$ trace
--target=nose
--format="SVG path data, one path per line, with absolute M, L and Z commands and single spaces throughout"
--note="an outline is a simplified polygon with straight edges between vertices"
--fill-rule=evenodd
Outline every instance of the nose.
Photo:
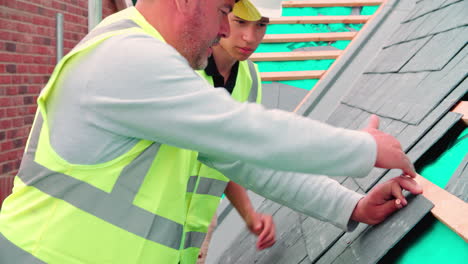
M 244 41 L 248 42 L 246 43 L 251 43 L 255 41 L 256 37 L 255 33 L 255 29 L 248 27 L 243 33 L 242 37 Z
M 225 38 L 229 37 L 230 33 L 230 28 L 228 18 L 227 16 L 223 16 L 223 18 L 220 24 L 220 27 L 218 35 L 223 38 Z

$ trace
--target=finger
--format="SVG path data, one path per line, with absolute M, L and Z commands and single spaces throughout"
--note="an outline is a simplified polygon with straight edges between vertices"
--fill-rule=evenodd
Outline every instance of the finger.
M 378 129 L 379 127 L 379 117 L 377 115 L 373 114 L 373 116 L 372 114 L 369 120 L 369 123 L 367 127 L 367 129 Z
M 380 209 L 382 210 L 382 219 L 379 220 L 382 221 L 386 219 L 389 215 L 402 208 L 404 206 L 400 203 L 402 202 L 398 199 L 393 199 L 395 200 L 390 200 L 383 204 Z
M 268 248 L 272 246 L 277 242 L 273 240 L 273 241 L 268 242 L 261 246 L 262 247 L 258 249 L 262 250 Z
M 407 205 L 407 201 L 402 192 L 402 188 L 400 186 L 399 182 L 395 180 L 396 181 L 391 181 L 391 192 L 392 196 L 396 198 L 395 202 L 397 207 L 401 206 L 405 206 Z
M 262 230 L 258 238 L 258 241 L 262 241 L 262 243 L 264 242 L 271 232 L 272 222 L 271 216 L 269 216 L 261 215 L 261 221 L 263 229 Z
M 404 165 L 402 169 L 404 173 L 405 174 L 411 177 L 411 178 L 415 178 L 416 177 L 416 173 L 415 168 L 413 164 L 409 158 L 405 155 Z
M 398 183 L 403 189 L 407 190 L 413 194 L 421 194 L 423 191 L 422 186 L 417 183 L 414 179 L 404 176 L 401 176 L 394 178 Z

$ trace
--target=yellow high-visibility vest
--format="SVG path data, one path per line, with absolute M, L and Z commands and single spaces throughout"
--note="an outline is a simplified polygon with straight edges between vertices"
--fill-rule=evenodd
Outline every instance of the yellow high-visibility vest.
M 68 54 L 58 64 L 38 100 L 38 109 L 20 169 L 15 179 L 13 193 L 4 201 L 0 215 L 0 263 L 71 263 L 109 263 L 113 264 L 146 263 L 177 264 L 195 263 L 208 226 L 217 204 L 210 202 L 204 204 L 199 197 L 219 199 L 224 190 L 219 183 L 224 181 L 208 177 L 198 179 L 199 165 L 196 161 L 196 152 L 141 139 L 131 150 L 116 158 L 100 164 L 90 165 L 71 164 L 58 155 L 51 145 L 48 123 L 47 102 L 49 96 L 54 89 L 60 89 L 56 84 L 56 80 L 69 60 L 90 52 L 108 38 L 122 34 L 147 34 L 164 42 L 162 36 L 148 23 L 135 8 L 129 8 L 106 18 Z M 155 185 L 161 187 L 158 192 L 151 191 Z

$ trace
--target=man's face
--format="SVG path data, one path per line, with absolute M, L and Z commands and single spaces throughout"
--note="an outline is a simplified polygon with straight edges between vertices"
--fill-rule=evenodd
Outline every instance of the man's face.
M 266 27 L 270 19 L 262 17 L 259 21 L 250 21 L 244 20 L 238 17 L 231 13 L 229 16 L 230 33 L 229 37 L 220 39 L 220 43 L 221 47 L 228 52 L 231 56 L 237 60 L 242 61 L 248 59 L 251 54 L 256 50 L 258 46 L 261 42 L 264 36 L 266 31 Z
M 195 1 L 190 12 L 187 12 L 186 23 L 181 35 L 182 40 L 184 44 L 182 53 L 188 60 L 192 68 L 197 69 L 204 69 L 207 65 L 207 58 L 211 55 L 212 51 L 211 47 L 219 42 L 220 38 L 229 36 L 229 24 L 227 16 L 231 11 L 235 1 L 233 0 L 206 0 L 202 1 Z

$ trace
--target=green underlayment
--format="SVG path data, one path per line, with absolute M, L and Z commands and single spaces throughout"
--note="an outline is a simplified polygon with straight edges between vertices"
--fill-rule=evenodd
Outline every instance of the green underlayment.
M 337 23 L 335 24 L 273 24 L 268 26 L 267 30 L 267 34 L 283 34 L 306 33 L 348 32 L 361 30 L 364 24 L 347 24 Z M 327 70 L 335 60 L 308 60 L 306 61 L 267 62 L 257 62 L 260 72 L 287 71 Z M 288 52 L 299 48 L 310 47 L 330 46 L 338 49 L 343 50 L 348 46 L 351 41 L 345 40 L 329 42 L 322 41 L 316 42 L 301 42 L 279 43 L 262 43 L 255 52 Z M 302 8 L 283 8 L 282 16 L 334 16 L 351 15 L 353 7 L 322 7 L 318 8 L 308 7 Z M 307 90 L 311 90 L 317 83 L 319 79 L 308 79 L 306 80 L 280 81 L 278 82 Z M 361 9 L 360 15 L 373 15 L 379 6 L 366 6 Z M 270 82 L 262 82 L 265 83 L 272 83 Z
M 468 243 L 442 223 L 436 219 L 434 224 L 429 226 L 429 228 L 411 239 L 414 239 L 410 246 L 398 254 L 392 262 L 399 264 L 428 263 L 446 263 L 455 264 L 468 263 Z M 436 160 L 430 164 L 426 165 L 420 172 L 421 175 L 440 187 L 444 188 L 468 152 L 468 127 L 460 135 L 450 148 L 446 151 Z

